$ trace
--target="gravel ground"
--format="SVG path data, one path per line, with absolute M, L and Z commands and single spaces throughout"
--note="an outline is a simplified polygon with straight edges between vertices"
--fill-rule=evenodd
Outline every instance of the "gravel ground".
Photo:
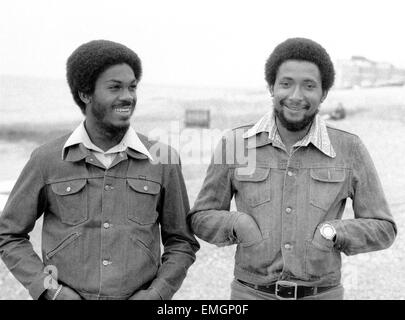
M 402 231 L 405 226 L 405 167 L 405 123 L 400 119 L 404 117 L 405 111 L 398 107 L 387 111 L 382 109 L 352 115 L 343 121 L 333 123 L 338 127 L 358 134 L 369 149 L 381 178 L 384 188 L 399 230 L 399 234 L 393 246 L 386 250 L 349 257 L 343 256 L 343 282 L 345 289 L 345 299 L 405 299 L 405 250 L 405 240 Z M 234 246 L 218 248 L 200 240 L 201 248 L 197 255 L 196 261 L 189 270 L 188 275 L 179 291 L 175 294 L 174 299 L 194 300 L 203 299 L 215 300 L 224 299 L 229 299 L 231 282 L 233 277 L 233 264 Z M 13 277 L 6 269 L 4 264 L 0 261 L 0 299 L 29 299 L 27 292 Z M 184 172 L 191 202 L 193 203 L 200 187 L 205 173 L 205 166 L 200 167 L 184 164 Z M 33 247 L 38 250 L 40 241 L 39 236 L 40 225 L 37 225 L 32 234 Z M 352 211 L 347 204 L 345 217 L 352 217 Z

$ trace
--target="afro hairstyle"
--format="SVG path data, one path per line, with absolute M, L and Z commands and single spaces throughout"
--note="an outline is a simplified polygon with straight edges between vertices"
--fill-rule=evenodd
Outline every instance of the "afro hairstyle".
M 137 80 L 140 80 L 142 73 L 141 61 L 136 53 L 124 45 L 114 42 L 106 40 L 94 40 L 79 46 L 70 56 L 67 61 L 66 67 L 67 71 L 67 80 L 75 102 L 79 105 L 83 113 L 85 112 L 85 103 L 80 99 L 79 92 L 87 94 L 92 94 L 95 88 L 95 84 L 100 74 L 110 67 L 114 65 L 125 63 L 131 67 Z
M 281 64 L 287 60 L 299 60 L 311 62 L 317 65 L 320 71 L 322 84 L 322 88 L 323 92 L 327 92 L 333 85 L 335 77 L 335 72 L 333 64 L 329 55 L 325 49 L 319 44 L 312 40 L 304 38 L 290 38 L 281 43 L 276 47 L 267 60 L 265 66 L 265 80 L 269 86 L 273 86 L 275 82 L 278 70 Z

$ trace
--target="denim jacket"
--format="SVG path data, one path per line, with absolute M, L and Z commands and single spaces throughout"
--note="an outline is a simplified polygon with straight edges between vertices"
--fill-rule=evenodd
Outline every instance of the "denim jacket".
M 165 145 L 154 143 L 139 135 L 143 143 L 148 149 L 157 147 L 175 156 L 172 164 L 162 162 L 153 165 L 146 156 L 129 148 L 118 156 L 107 170 L 88 149 L 79 144 L 68 148 L 63 160 L 60 154 L 68 136 L 62 137 L 35 150 L 14 186 L 0 219 L 0 251 L 1 257 L 14 276 L 27 288 L 34 299 L 39 298 L 45 290 L 47 279 L 44 267 L 51 265 L 56 267 L 58 281 L 77 291 L 85 299 L 126 299 L 139 289 L 153 288 L 162 299 L 170 299 L 180 286 L 190 265 L 194 262 L 199 245 L 187 225 L 186 216 L 189 209 L 188 198 L 177 154 Z M 36 221 L 43 213 L 42 239 L 42 261 L 33 250 L 28 234 L 33 228 Z M 165 252 L 161 256 L 161 238 Z
M 392 244 L 397 231 L 373 163 L 364 145 L 357 136 L 337 129 L 327 127 L 327 132 L 337 156 L 328 157 L 312 144 L 295 149 L 291 155 L 272 144 L 267 131 L 245 139 L 243 134 L 252 126 L 245 126 L 231 131 L 223 137 L 215 151 L 203 185 L 189 217 L 192 229 L 199 238 L 219 246 L 237 244 L 234 273 L 236 278 L 253 284 L 264 285 L 279 280 L 293 281 L 300 285 L 331 286 L 339 284 L 341 279 L 341 252 L 350 255 L 387 248 Z M 235 236 L 233 227 L 241 213 L 252 216 L 261 231 L 260 240 L 247 243 L 241 242 Z M 319 230 L 320 225 L 326 222 L 333 224 L 337 233 L 336 242 L 323 238 Z M 347 199 L 351 197 L 355 216 L 351 219 L 341 219 Z M 244 160 L 251 150 L 255 151 L 253 166 Z M 237 211 L 230 211 L 231 199 L 235 199 Z

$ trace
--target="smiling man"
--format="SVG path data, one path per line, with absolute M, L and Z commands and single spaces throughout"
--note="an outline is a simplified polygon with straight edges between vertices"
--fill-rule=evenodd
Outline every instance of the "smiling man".
M 136 53 L 123 45 L 109 41 L 97 40 L 82 45 L 74 51 L 67 61 L 67 79 L 74 99 L 81 109 L 86 119 L 71 133 L 48 143 L 35 150 L 19 177 L 0 218 L 0 254 L 6 265 L 17 279 L 26 287 L 33 298 L 60 299 L 170 299 L 182 283 L 199 247 L 186 222 L 186 215 L 189 209 L 188 198 L 181 170 L 179 157 L 173 149 L 149 140 L 131 127 L 129 123 L 137 102 L 136 89 L 141 77 L 141 62 Z M 42 259 L 34 252 L 28 234 L 43 214 L 42 241 Z M 153 158 L 150 149 L 168 150 L 172 162 L 168 163 L 166 158 Z M 161 255 L 161 242 L 165 250 Z
M 267 60 L 265 68 L 265 76 L 273 101 L 273 109 L 255 124 L 234 129 L 225 136 L 217 147 L 202 187 L 189 217 L 192 228 L 199 238 L 219 246 L 237 244 L 234 273 L 235 279 L 231 286 L 231 299 L 342 299 L 344 290 L 341 283 L 341 253 L 350 255 L 384 249 L 390 246 L 394 240 L 397 232 L 375 168 L 368 152 L 358 136 L 329 126 L 316 114 L 334 82 L 334 68 L 329 56 L 323 47 L 311 40 L 302 38 L 292 38 L 278 45 Z M 351 197 L 355 216 L 351 219 L 341 220 L 347 199 Z M 229 159 L 246 159 L 239 154 L 254 154 L 254 161 L 229 161 Z M 237 211 L 230 212 L 230 202 L 235 197 Z

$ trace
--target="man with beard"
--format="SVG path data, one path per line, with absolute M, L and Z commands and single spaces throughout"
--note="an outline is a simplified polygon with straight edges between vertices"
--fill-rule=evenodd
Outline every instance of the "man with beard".
M 267 60 L 265 67 L 265 76 L 273 101 L 273 111 L 267 114 L 255 124 L 235 129 L 224 136 L 216 149 L 200 192 L 189 217 L 192 228 L 196 235 L 204 240 L 219 246 L 237 244 L 235 257 L 234 280 L 231 286 L 231 299 L 343 299 L 343 288 L 341 282 L 341 252 L 350 255 L 384 249 L 392 244 L 397 231 L 373 163 L 364 145 L 356 135 L 329 127 L 317 114 L 334 81 L 334 67 L 328 54 L 322 46 L 312 40 L 301 38 L 291 38 L 278 45 Z M 348 197 L 352 199 L 354 218 L 341 220 Z M 230 212 L 230 202 L 235 197 L 237 211 Z
M 81 109 L 86 119 L 70 134 L 52 141 L 36 149 L 19 177 L 0 218 L 0 254 L 6 265 L 17 279 L 26 287 L 33 298 L 58 299 L 170 299 L 180 286 L 190 265 L 194 262 L 199 245 L 187 226 L 186 215 L 189 209 L 188 198 L 181 170 L 179 157 L 173 149 L 149 140 L 130 127 L 130 119 L 134 111 L 137 99 L 136 90 L 141 77 L 141 61 L 135 52 L 123 45 L 105 40 L 98 40 L 83 44 L 72 53 L 67 62 L 67 79 L 74 99 Z M 43 214 L 42 239 L 42 261 L 34 252 L 28 236 L 36 221 Z M 151 149 L 168 150 L 161 155 L 151 155 Z M 165 252 L 161 256 L 161 239 Z

